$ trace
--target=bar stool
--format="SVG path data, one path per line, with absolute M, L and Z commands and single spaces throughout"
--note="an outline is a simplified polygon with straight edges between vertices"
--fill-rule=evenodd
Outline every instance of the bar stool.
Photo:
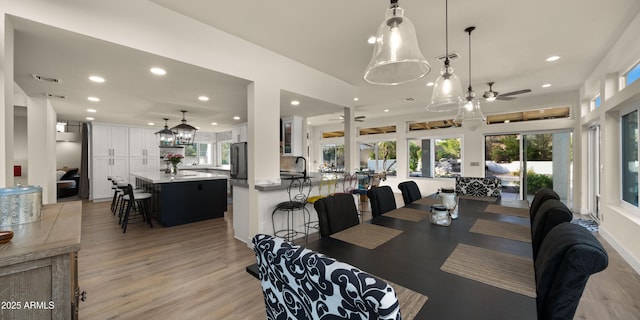
M 305 234 L 306 232 L 306 225 L 310 215 L 306 207 L 307 201 L 311 188 L 311 180 L 307 177 L 303 178 L 293 178 L 290 183 L 287 189 L 289 197 L 289 201 L 278 203 L 272 213 L 272 224 L 275 236 L 287 239 L 289 241 L 295 239 L 300 232 L 295 229 L 295 224 L 294 213 L 301 212 L 303 218 L 303 222 L 302 226 L 305 227 Z M 286 223 L 286 227 L 276 230 L 276 216 L 280 213 L 284 214 L 283 218 Z
M 127 205 L 121 220 L 122 225 L 123 233 L 126 233 L 127 226 L 129 222 L 131 212 L 134 207 L 136 208 L 142 218 L 142 221 L 146 221 L 152 229 L 153 228 L 151 218 L 150 210 L 149 205 L 150 205 L 148 200 L 150 200 L 152 196 L 150 193 L 134 193 L 131 184 L 127 184 L 123 189 L 124 195 L 122 196 L 123 206 Z
M 308 197 L 307 202 L 312 205 L 320 199 L 325 198 L 334 194 L 336 190 L 337 186 L 337 178 L 334 174 L 329 175 L 325 174 L 322 177 L 318 186 L 318 195 Z M 309 218 L 309 221 L 305 223 L 305 233 L 308 241 L 309 230 L 313 228 L 319 231 L 319 221 L 317 220 L 312 221 Z

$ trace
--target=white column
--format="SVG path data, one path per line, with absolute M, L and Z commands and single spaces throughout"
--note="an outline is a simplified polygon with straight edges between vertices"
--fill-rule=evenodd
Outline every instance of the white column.
M 344 107 L 344 142 L 345 172 L 352 172 L 359 167 L 359 150 L 356 141 L 357 134 L 357 130 L 354 117 L 355 112 L 348 107 Z
M 280 153 L 279 149 L 280 125 L 280 89 L 267 81 L 251 83 L 248 87 L 248 106 L 247 110 L 248 126 L 247 132 L 248 152 L 249 216 L 249 238 L 253 237 L 259 230 L 261 210 L 267 210 L 259 204 L 259 195 L 254 185 L 260 185 L 276 183 L 280 183 Z
M 55 134 L 56 114 L 52 106 L 49 101 L 43 98 L 36 98 L 30 97 L 27 99 L 28 151 L 28 183 L 31 185 L 40 185 L 43 189 L 43 204 L 55 203 L 57 199 L 56 195 L 57 191 L 56 178 L 56 145 Z
M 13 102 L 14 66 L 14 30 L 7 16 L 2 12 L 0 12 L 0 108 L 0 187 L 8 187 L 13 186 L 14 182 L 13 173 L 13 151 L 14 129 L 14 106 Z

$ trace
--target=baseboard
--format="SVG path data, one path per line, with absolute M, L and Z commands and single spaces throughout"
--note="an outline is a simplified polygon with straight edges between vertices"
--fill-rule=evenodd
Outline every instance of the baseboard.
M 607 231 L 600 228 L 598 232 L 620 255 L 634 270 L 634 271 L 640 275 L 640 261 L 636 259 L 618 242 L 610 235 Z

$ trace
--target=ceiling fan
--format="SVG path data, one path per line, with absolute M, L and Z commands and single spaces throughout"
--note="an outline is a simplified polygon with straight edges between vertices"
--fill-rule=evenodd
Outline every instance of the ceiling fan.
M 366 117 L 367 116 L 355 116 L 354 119 L 357 122 L 363 122 Z M 329 119 L 332 120 L 340 120 L 344 122 L 344 117 L 343 115 L 339 115 L 339 119 Z
M 500 92 L 493 91 L 492 86 L 496 83 L 494 82 L 488 82 L 487 84 L 489 87 L 489 91 L 485 91 L 483 95 L 483 99 L 484 97 L 487 101 L 500 100 L 513 100 L 517 98 L 512 96 L 525 93 L 528 93 L 532 91 L 531 89 L 526 89 L 514 91 L 502 94 L 498 93 Z

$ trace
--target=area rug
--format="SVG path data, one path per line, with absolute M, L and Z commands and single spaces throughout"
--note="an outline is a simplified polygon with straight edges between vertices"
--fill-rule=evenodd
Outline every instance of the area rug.
M 395 229 L 368 223 L 362 223 L 331 235 L 330 237 L 359 246 L 369 249 L 373 249 L 381 245 L 399 235 L 403 231 Z
M 531 229 L 527 226 L 512 223 L 482 219 L 477 219 L 473 226 L 471 227 L 470 232 L 478 233 L 498 237 L 519 241 L 531 243 Z
M 429 212 L 427 211 L 409 208 L 403 208 L 399 208 L 386 213 L 383 215 L 386 216 L 415 222 L 419 222 L 429 216 Z
M 517 256 L 474 246 L 463 244 L 459 244 L 440 268 L 443 271 L 499 288 L 534 298 L 536 297 L 534 269 L 532 259 Z
M 599 226 L 594 220 L 588 219 L 574 219 L 570 222 L 579 225 L 585 228 L 591 232 L 598 232 L 599 230 Z
M 523 217 L 529 218 L 530 216 L 529 209 L 510 207 L 499 205 L 494 204 L 490 204 L 485 208 L 485 212 L 489 213 L 498 214 L 510 215 L 514 216 Z

